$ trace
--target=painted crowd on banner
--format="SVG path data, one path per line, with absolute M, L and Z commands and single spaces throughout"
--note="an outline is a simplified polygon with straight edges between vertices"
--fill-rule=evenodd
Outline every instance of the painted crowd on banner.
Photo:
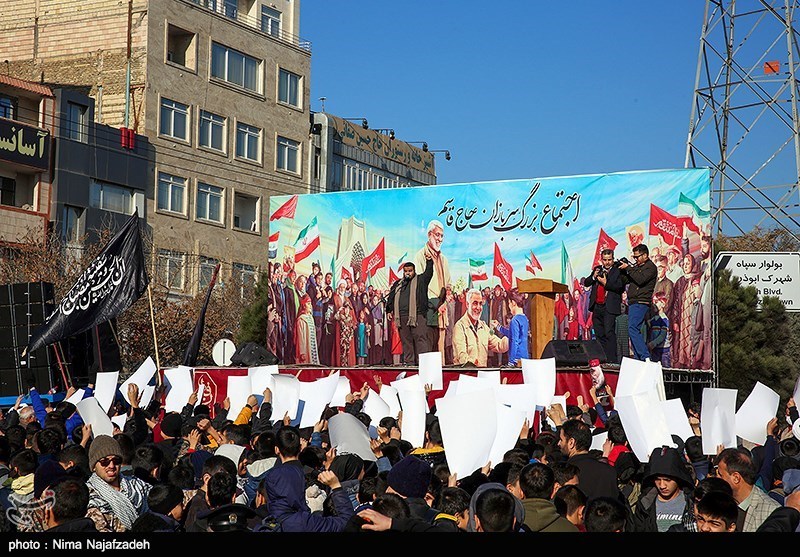
M 595 338 L 589 288 L 584 281 L 600 263 L 602 250 L 612 249 L 616 260 L 632 257 L 633 247 L 644 244 L 658 272 L 650 309 L 641 330 L 652 356 L 665 367 L 679 369 L 711 369 L 711 290 L 710 183 L 707 169 L 683 169 L 535 179 L 274 197 L 270 201 L 268 347 L 283 364 L 316 364 L 333 367 L 400 364 L 402 349 L 397 328 L 385 311 L 390 287 L 402 277 L 403 263 L 413 262 L 419 275 L 425 270 L 426 252 L 433 256 L 435 273 L 428 287 L 429 310 L 427 317 L 433 350 L 442 353 L 443 365 L 459 365 L 453 349 L 453 327 L 465 313 L 467 291 L 477 289 L 484 300 L 480 319 L 498 336 L 507 332 L 513 314 L 508 300 L 522 299 L 522 314 L 530 319 L 531 294 L 518 291 L 518 280 L 544 278 L 567 285 L 570 293 L 556 294 L 553 339 L 586 341 Z M 621 312 L 616 318 L 617 346 L 615 362 L 633 353 L 628 339 L 627 300 L 623 291 Z M 519 365 L 508 353 L 489 353 L 487 367 Z

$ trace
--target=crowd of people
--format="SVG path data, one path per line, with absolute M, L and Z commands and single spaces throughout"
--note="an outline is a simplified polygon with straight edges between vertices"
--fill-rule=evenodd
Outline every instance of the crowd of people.
M 448 469 L 447 450 L 433 400 L 426 417 L 423 445 L 414 447 L 404 438 L 402 415 L 373 417 L 363 412 L 371 388 L 365 383 L 361 389 L 347 395 L 344 407 L 327 407 L 314 427 L 299 428 L 290 424 L 289 415 L 273 420 L 272 391 L 265 389 L 262 401 L 252 395 L 233 420 L 227 419 L 230 400 L 209 409 L 192 393 L 181 412 L 165 412 L 158 395 L 145 408 L 139 407 L 140 393 L 135 383 L 127 386 L 129 405 L 119 396 L 108 413 L 124 416 L 124 424 L 111 435 L 95 435 L 70 402 L 49 403 L 33 388 L 3 415 L 0 424 L 1 530 L 15 532 L 349 532 L 378 531 L 413 532 L 797 532 L 800 519 L 800 443 L 791 430 L 800 419 L 793 398 L 788 401 L 783 415 L 768 421 L 764 445 L 745 443 L 704 455 L 699 404 L 690 404 L 686 415 L 695 435 L 656 449 L 641 463 L 631 449 L 609 387 L 605 403 L 551 406 L 524 423 L 514 446 L 505 452 L 501 462 L 487 464 L 462 479 Z M 368 439 L 374 459 L 339 451 L 331 443 L 329 421 L 345 412 Z M 602 449 L 592 449 L 594 435 L 607 433 Z M 369 424 L 379 423 L 369 437 Z

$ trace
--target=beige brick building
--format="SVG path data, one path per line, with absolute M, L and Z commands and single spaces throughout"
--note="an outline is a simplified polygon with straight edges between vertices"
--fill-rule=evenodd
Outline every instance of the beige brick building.
M 159 261 L 152 278 L 169 285 L 176 294 L 193 294 L 205 288 L 216 263 L 220 261 L 222 281 L 234 275 L 250 280 L 267 264 L 268 196 L 309 192 L 309 124 L 310 44 L 299 39 L 299 0 L 38 0 L 26 2 L 0 1 L 0 73 L 51 85 L 77 88 L 95 99 L 95 120 L 115 127 L 129 127 L 149 138 L 151 155 L 150 182 L 146 188 L 146 219 L 152 230 Z M 118 193 L 119 185 L 107 184 L 107 191 Z

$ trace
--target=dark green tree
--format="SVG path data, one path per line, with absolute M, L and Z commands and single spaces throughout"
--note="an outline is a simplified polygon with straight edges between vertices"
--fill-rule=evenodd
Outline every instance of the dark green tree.
M 783 304 L 778 298 L 764 297 L 761 311 L 757 309 L 757 292 L 754 286 L 743 287 L 739 279 L 731 276 L 730 270 L 723 270 L 717 275 L 716 284 L 717 320 L 719 347 L 718 370 L 720 387 L 738 389 L 738 403 L 741 404 L 758 381 L 778 392 L 784 401 L 790 396 L 798 370 L 795 360 L 788 354 L 793 335 Z
M 267 327 L 269 296 L 269 282 L 267 274 L 263 273 L 256 286 L 252 302 L 244 309 L 240 323 L 238 334 L 236 338 L 236 345 L 241 346 L 248 342 L 254 342 L 262 346 L 267 346 Z

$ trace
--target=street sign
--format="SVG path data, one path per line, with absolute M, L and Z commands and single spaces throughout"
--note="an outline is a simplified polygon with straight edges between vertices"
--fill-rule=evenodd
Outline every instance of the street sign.
M 216 365 L 224 367 L 231 365 L 231 357 L 235 352 L 236 348 L 233 342 L 228 339 L 219 339 L 214 345 L 212 349 L 212 357 Z
M 762 297 L 766 296 L 777 297 L 784 303 L 786 310 L 795 312 L 800 311 L 800 253 L 790 252 L 720 252 L 715 259 L 715 271 L 726 269 L 731 270 L 732 276 L 740 278 L 742 286 L 753 286 L 757 289 L 758 297 L 758 306 L 760 309 Z

